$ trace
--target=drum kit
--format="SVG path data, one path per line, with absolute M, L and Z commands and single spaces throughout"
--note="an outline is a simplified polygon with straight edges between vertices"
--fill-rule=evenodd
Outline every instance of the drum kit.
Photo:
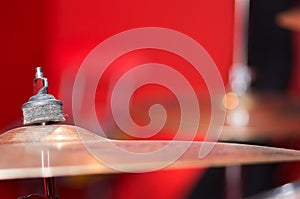
M 277 162 L 300 161 L 300 151 L 289 149 L 223 142 L 185 141 L 174 140 L 170 141 L 164 140 L 115 140 L 101 137 L 88 130 L 72 125 L 60 125 L 51 123 L 64 120 L 61 107 L 62 103 L 47 92 L 48 84 L 47 80 L 42 73 L 41 68 L 37 68 L 35 81 L 35 85 L 40 85 L 35 96 L 31 97 L 29 101 L 23 105 L 24 121 L 25 124 L 35 124 L 12 129 L 0 135 L 0 179 L 43 178 L 45 186 L 45 195 L 42 196 L 34 194 L 20 198 L 28 198 L 36 199 L 41 198 L 56 199 L 54 177 L 71 176 L 93 174 L 100 174 L 130 172 L 142 172 L 163 169 L 197 168 L 247 164 L 253 164 Z M 200 150 L 210 149 L 205 156 L 198 155 Z M 267 195 L 273 194 L 277 194 L 277 190 Z M 115 148 L 122 149 L 117 152 Z M 233 136 L 228 134 L 227 138 Z M 279 190 L 286 190 L 286 187 Z M 173 161 L 169 161 L 171 156 Z M 167 148 L 169 150 L 161 150 Z M 179 151 L 183 153 L 175 153 Z

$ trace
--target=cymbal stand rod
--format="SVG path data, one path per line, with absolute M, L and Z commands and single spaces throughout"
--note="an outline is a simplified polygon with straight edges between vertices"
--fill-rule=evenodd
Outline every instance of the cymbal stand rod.
M 53 177 L 48 177 L 43 179 L 44 181 L 44 193 L 45 197 L 47 197 L 49 199 L 57 199 L 55 191 L 55 178 Z
M 45 198 L 50 199 L 57 199 L 55 191 L 55 178 L 53 177 L 45 177 L 43 178 L 44 186 L 44 194 Z M 41 154 L 41 159 L 43 171 L 44 173 L 44 169 L 50 167 L 50 153 L 48 149 L 45 153 L 44 149 Z M 47 125 L 44 122 L 40 124 L 43 125 Z

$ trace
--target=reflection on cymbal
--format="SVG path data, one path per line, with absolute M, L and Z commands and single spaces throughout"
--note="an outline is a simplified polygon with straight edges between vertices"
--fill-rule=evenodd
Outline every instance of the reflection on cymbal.
M 145 159 L 132 159 L 131 153 L 140 153 L 140 156 L 158 150 L 167 145 L 174 151 L 180 150 L 185 147 L 189 146 L 182 156 L 168 165 L 168 168 L 194 168 L 240 164 L 252 164 L 266 162 L 300 161 L 300 151 L 267 147 L 256 146 L 237 144 L 200 142 L 176 141 L 137 141 L 129 140 L 125 141 L 111 140 L 99 137 L 86 130 L 78 127 L 67 125 L 50 125 L 48 126 L 31 126 L 14 129 L 0 135 L 0 179 L 30 178 L 33 177 L 49 177 L 79 175 L 90 174 L 99 174 L 121 172 L 113 169 L 122 167 L 131 172 L 142 172 L 148 169 L 154 169 L 168 158 L 169 153 L 165 153 Z M 213 148 L 206 156 L 199 158 L 199 151 L 204 147 Z M 111 147 L 111 143 L 120 148 L 124 151 L 128 151 L 128 155 L 114 152 Z M 105 160 L 110 159 L 111 166 L 101 162 L 102 158 Z M 104 157 L 98 157 L 99 153 Z

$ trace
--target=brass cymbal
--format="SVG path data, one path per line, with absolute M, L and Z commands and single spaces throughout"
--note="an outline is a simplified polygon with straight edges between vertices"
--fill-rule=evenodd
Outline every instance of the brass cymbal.
M 223 107 L 219 107 L 226 109 L 226 114 L 225 121 L 220 120 L 219 123 L 212 123 L 211 99 L 207 96 L 202 96 L 199 100 L 200 109 L 201 113 L 199 123 L 198 134 L 205 135 L 210 127 L 221 130 L 219 139 L 225 141 L 251 142 L 263 140 L 273 140 L 296 139 L 300 139 L 300 103 L 299 96 L 291 96 L 276 94 L 252 93 L 248 93 L 243 96 L 239 96 L 233 93 L 227 93 L 232 95 L 231 98 L 227 99 L 227 95 L 224 96 Z M 181 117 L 181 113 L 178 107 L 174 106 L 174 99 L 164 99 L 163 104 L 167 105 L 166 109 L 168 113 L 168 119 L 164 128 L 165 133 L 175 133 L 180 122 L 191 126 L 191 130 L 187 129 L 186 135 L 194 133 L 192 126 L 195 124 Z M 149 120 L 147 112 L 142 108 L 148 105 L 147 99 L 142 99 L 133 109 L 133 114 L 135 119 L 140 122 L 145 123 Z M 159 118 L 162 116 L 153 114 L 153 118 Z
M 264 192 L 248 198 L 246 199 L 252 199 L 273 198 L 288 199 L 292 199 L 299 198 L 300 194 L 300 181 L 296 181 L 294 182 L 288 183 L 274 189 Z
M 300 161 L 300 151 L 285 149 L 240 144 L 220 143 L 179 141 L 166 141 L 124 140 L 112 140 L 100 137 L 84 129 L 75 126 L 67 125 L 47 125 L 45 126 L 30 126 L 22 127 L 10 130 L 0 136 L 0 179 L 32 178 L 33 177 L 50 177 L 80 175 L 91 174 L 100 174 L 122 172 L 140 172 L 157 169 L 164 165 L 168 168 L 194 168 L 229 165 L 236 164 L 253 164 L 265 162 L 273 162 L 296 161 Z M 179 151 L 184 149 L 183 154 L 179 154 L 178 158 L 171 162 L 166 162 L 173 152 Z M 166 152 L 162 152 L 157 155 L 152 155 L 142 158 L 151 152 L 158 151 L 167 145 L 170 150 Z M 212 149 L 204 156 L 199 158 L 199 152 L 202 149 Z M 122 149 L 123 153 L 116 153 L 111 144 Z M 133 159 L 132 153 L 138 154 L 139 158 Z
M 236 108 L 227 111 L 227 115 L 226 122 L 222 130 L 222 133 L 220 137 L 221 140 L 242 141 L 273 140 L 296 139 L 300 139 L 300 128 L 299 124 L 300 120 L 300 109 L 299 96 L 295 97 L 284 95 L 274 94 L 250 93 L 248 94 L 237 98 L 238 104 Z M 242 125 L 240 124 L 241 120 L 246 120 Z

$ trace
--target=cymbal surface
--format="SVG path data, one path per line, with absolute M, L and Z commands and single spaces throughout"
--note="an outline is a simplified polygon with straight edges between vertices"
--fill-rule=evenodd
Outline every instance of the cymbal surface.
M 122 172 L 141 172 L 165 168 L 164 165 L 168 168 L 196 168 L 237 164 L 253 164 L 267 162 L 300 161 L 300 151 L 267 147 L 225 143 L 174 141 L 165 141 L 113 140 L 103 138 L 81 128 L 69 125 L 50 125 L 48 126 L 30 126 L 13 129 L 1 135 L 0 136 L 0 179 L 6 179 L 67 176 L 91 174 L 100 174 Z M 172 155 L 172 151 L 179 151 L 183 149 L 187 149 L 173 161 L 168 161 Z M 206 149 L 212 149 L 205 156 L 200 157 L 199 152 Z M 165 152 L 163 151 L 157 155 L 150 153 L 162 150 L 167 145 L 170 150 Z M 123 153 L 116 153 L 112 146 L 122 149 Z

